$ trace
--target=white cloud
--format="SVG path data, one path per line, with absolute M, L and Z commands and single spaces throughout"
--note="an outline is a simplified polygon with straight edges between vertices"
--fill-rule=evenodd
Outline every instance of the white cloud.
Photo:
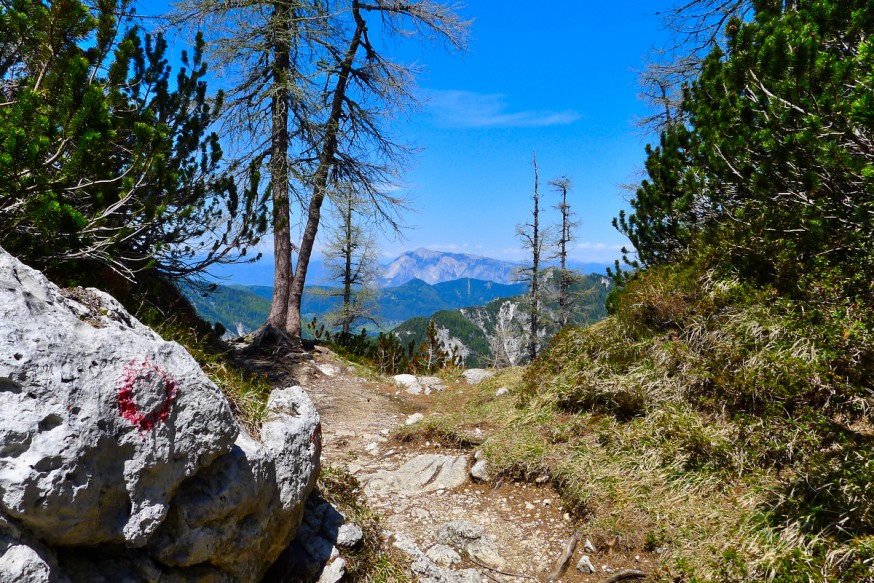
M 500 94 L 484 94 L 459 90 L 430 91 L 428 106 L 439 124 L 453 127 L 474 128 L 544 127 L 558 125 L 568 125 L 580 119 L 581 115 L 575 111 L 528 110 L 515 112 L 509 111 L 506 95 Z

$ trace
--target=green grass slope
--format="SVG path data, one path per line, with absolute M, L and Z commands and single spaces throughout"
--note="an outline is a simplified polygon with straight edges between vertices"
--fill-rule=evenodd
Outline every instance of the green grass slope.
M 810 293 L 788 297 L 767 285 L 749 283 L 712 263 L 694 261 L 651 268 L 627 284 L 614 303 L 614 315 L 588 328 L 568 329 L 529 367 L 514 389 L 522 398 L 498 412 L 489 400 L 464 414 L 463 423 L 480 423 L 479 415 L 500 427 L 483 445 L 496 472 L 521 479 L 548 476 L 596 542 L 619 540 L 614 550 L 628 554 L 657 552 L 661 565 L 653 579 L 669 581 L 874 581 L 874 312 L 870 306 L 843 299 L 826 276 L 814 275 L 798 286 Z

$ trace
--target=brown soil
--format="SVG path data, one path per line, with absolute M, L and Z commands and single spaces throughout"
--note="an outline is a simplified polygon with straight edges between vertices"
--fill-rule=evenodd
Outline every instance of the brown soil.
M 592 552 L 582 550 L 586 537 L 585 524 L 576 523 L 562 506 L 561 500 L 549 485 L 518 483 L 481 484 L 469 481 L 454 489 L 403 495 L 368 495 L 368 503 L 380 514 L 389 542 L 394 533 L 402 533 L 413 539 L 424 552 L 435 542 L 437 530 L 446 522 L 462 519 L 482 526 L 497 542 L 498 549 L 507 562 L 501 573 L 472 563 L 467 559 L 452 569 L 475 567 L 485 581 L 545 581 L 574 531 L 580 532 L 580 541 L 559 582 L 604 582 L 624 569 L 637 569 L 651 573 L 658 567 L 658 557 L 645 552 L 632 556 L 602 548 Z M 409 395 L 392 384 L 361 376 L 363 369 L 344 363 L 328 350 L 316 346 L 310 357 L 297 358 L 294 365 L 281 369 L 264 361 L 261 370 L 269 371 L 274 383 L 295 383 L 305 388 L 320 412 L 323 432 L 322 461 L 333 466 L 342 466 L 360 479 L 379 470 L 395 470 L 413 457 L 424 453 L 463 454 L 473 456 L 473 450 L 462 450 L 434 442 L 405 443 L 392 438 L 392 434 L 414 411 L 428 415 L 432 398 L 424 395 Z M 592 575 L 581 574 L 574 566 L 583 554 L 588 554 L 598 572 Z

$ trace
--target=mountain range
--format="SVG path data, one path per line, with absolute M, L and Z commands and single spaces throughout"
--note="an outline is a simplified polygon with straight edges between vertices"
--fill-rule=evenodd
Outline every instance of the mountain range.
M 516 274 L 520 268 L 519 264 L 469 254 L 440 252 L 422 248 L 402 254 L 383 268 L 380 285 L 384 287 L 397 286 L 413 279 L 419 279 L 429 284 L 433 284 L 465 278 L 470 278 L 508 284 L 516 281 Z
M 376 283 L 377 287 L 395 287 L 414 279 L 421 279 L 430 285 L 464 278 L 470 278 L 506 284 L 515 283 L 515 274 L 523 264 L 470 254 L 441 252 L 420 248 L 403 254 L 380 266 L 380 276 Z M 269 260 L 263 259 L 257 262 L 217 267 L 214 274 L 220 279 L 231 280 L 239 284 L 268 286 L 272 285 L 273 265 Z M 307 280 L 309 286 L 335 286 L 339 284 L 330 280 L 329 273 L 323 262 L 315 256 L 309 265 Z M 571 261 L 568 267 L 581 273 L 606 273 L 607 264 Z

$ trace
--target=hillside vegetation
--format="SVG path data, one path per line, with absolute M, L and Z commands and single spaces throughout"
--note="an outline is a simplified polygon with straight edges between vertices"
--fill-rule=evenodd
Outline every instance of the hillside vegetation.
M 427 429 L 448 440 L 470 426 L 491 428 L 483 447 L 496 472 L 508 478 L 551 480 L 597 545 L 628 553 L 657 552 L 661 565 L 655 579 L 689 581 L 874 581 L 874 246 L 870 243 L 874 227 L 874 42 L 874 7 L 868 1 L 802 1 L 756 1 L 749 19 L 727 21 L 725 46 L 711 53 L 700 76 L 685 92 L 679 119 L 663 128 L 658 147 L 648 147 L 647 175 L 631 204 L 633 212 L 615 221 L 638 250 L 634 273 L 614 273 L 619 288 L 607 301 L 612 316 L 594 326 L 565 330 L 524 373 L 515 368 L 486 385 L 461 409 L 433 419 Z M 493 396 L 498 386 L 511 386 L 518 396 L 515 406 Z
M 388 329 L 409 318 L 428 315 L 436 311 L 483 304 L 497 298 L 517 295 L 525 291 L 525 284 L 505 284 L 473 279 L 463 279 L 430 285 L 417 278 L 399 286 L 376 290 L 374 316 L 384 329 Z M 186 296 L 192 301 L 201 317 L 210 322 L 219 322 L 233 334 L 252 331 L 263 324 L 269 311 L 273 288 L 266 286 L 219 285 L 214 291 L 204 295 L 191 288 L 185 288 Z M 303 299 L 301 311 L 305 320 L 309 322 L 314 318 L 324 322 L 325 315 L 337 311 L 343 299 L 336 294 L 340 289 L 321 286 L 311 286 L 306 289 Z
M 417 346 L 426 340 L 429 322 L 433 321 L 443 336 L 444 348 L 450 351 L 457 350 L 468 367 L 483 366 L 505 366 L 521 364 L 527 357 L 525 351 L 528 326 L 528 317 L 524 308 L 525 297 L 515 294 L 478 305 L 470 303 L 456 310 L 441 310 L 424 317 L 411 318 L 394 328 L 393 332 L 405 343 L 412 341 Z M 606 316 L 605 302 L 613 283 L 600 275 L 592 274 L 582 277 L 571 289 L 572 296 L 576 298 L 570 321 L 575 326 L 583 326 L 599 321 Z M 558 312 L 558 300 L 551 288 L 545 303 L 544 314 L 553 315 Z M 556 331 L 557 327 L 545 321 L 541 337 L 546 343 Z M 548 287 L 555 288 L 555 277 L 544 282 Z

